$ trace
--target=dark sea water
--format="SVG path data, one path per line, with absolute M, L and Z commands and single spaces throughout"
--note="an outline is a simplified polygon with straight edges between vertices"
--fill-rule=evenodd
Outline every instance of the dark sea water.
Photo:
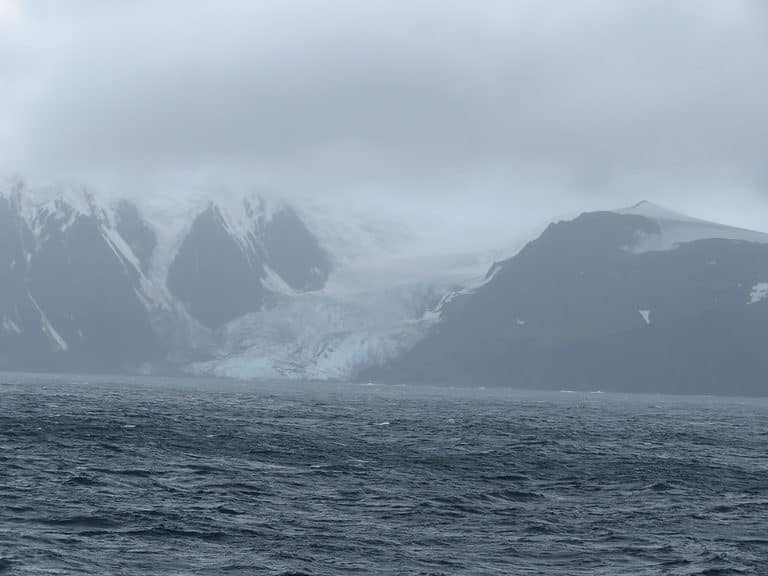
M 768 574 L 768 404 L 766 400 L 523 392 L 345 385 L 285 385 L 0 375 L 0 574 L 378 574 L 693 575 Z

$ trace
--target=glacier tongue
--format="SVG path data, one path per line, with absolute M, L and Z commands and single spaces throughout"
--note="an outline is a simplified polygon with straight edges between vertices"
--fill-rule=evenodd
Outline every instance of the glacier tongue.
M 441 292 L 436 286 L 412 285 L 371 293 L 342 297 L 319 293 L 279 296 L 274 306 L 231 322 L 226 327 L 215 359 L 190 365 L 191 373 L 246 379 L 283 379 L 338 380 L 351 378 L 361 369 L 390 359 L 419 340 L 435 319 L 427 313 L 439 300 Z

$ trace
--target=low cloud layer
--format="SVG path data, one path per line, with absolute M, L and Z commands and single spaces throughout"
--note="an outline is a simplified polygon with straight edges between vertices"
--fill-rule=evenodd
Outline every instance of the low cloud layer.
M 762 0 L 507 1 L 399 0 L 279 0 L 214 2 L 171 0 L 0 0 L 0 170 L 43 181 L 73 177 L 122 194 L 141 196 L 209 186 L 256 187 L 346 209 L 372 212 L 431 231 L 421 234 L 435 244 L 497 245 L 548 218 L 588 208 L 620 206 L 645 197 L 702 216 L 768 230 L 768 113 L 768 9 Z

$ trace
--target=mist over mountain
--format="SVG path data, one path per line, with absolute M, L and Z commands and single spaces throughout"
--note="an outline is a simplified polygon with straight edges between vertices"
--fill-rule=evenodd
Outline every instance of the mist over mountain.
M 424 332 L 429 311 L 455 283 L 455 277 L 429 279 L 424 270 L 416 276 L 393 269 L 372 281 L 358 283 L 348 271 L 328 287 L 329 278 L 349 254 L 332 254 L 295 208 L 284 202 L 252 195 L 212 195 L 194 207 L 182 206 L 175 212 L 147 217 L 143 207 L 125 199 L 103 198 L 76 184 L 34 189 L 15 179 L 0 191 L 0 318 L 0 370 L 142 373 L 187 372 L 249 378 L 347 379 L 374 361 L 382 363 L 412 345 Z
M 768 235 L 688 217 L 647 202 L 622 210 L 585 213 L 575 219 L 554 223 L 512 257 L 494 263 L 484 279 L 461 273 L 410 278 L 382 260 L 379 275 L 355 288 L 353 268 L 335 276 L 342 254 L 333 254 L 292 205 L 251 195 L 212 198 L 176 215 L 174 227 L 145 216 L 143 207 L 124 199 L 105 200 L 77 185 L 32 189 L 17 180 L 0 192 L 0 368 L 6 370 L 140 373 L 186 373 L 245 378 L 391 381 L 565 389 L 718 393 L 764 393 L 768 362 L 762 351 L 768 335 Z

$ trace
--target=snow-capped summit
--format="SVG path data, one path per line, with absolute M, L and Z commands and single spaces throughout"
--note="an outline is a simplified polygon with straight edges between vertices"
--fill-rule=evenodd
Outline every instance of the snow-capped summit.
M 667 220 L 694 221 L 695 219 L 680 212 L 675 211 L 647 200 L 643 200 L 631 206 L 614 211 L 620 214 L 626 214 L 644 216 L 656 220 Z
M 617 214 L 643 217 L 655 223 L 658 228 L 657 232 L 641 234 L 638 238 L 637 243 L 630 248 L 634 251 L 639 252 L 661 250 L 667 250 L 677 247 L 683 243 L 707 239 L 726 239 L 760 243 L 768 243 L 768 233 L 739 228 L 695 218 L 648 201 L 642 201 L 632 206 L 613 211 Z
M 64 228 L 68 227 L 80 216 L 93 217 L 101 221 L 108 221 L 110 216 L 105 207 L 98 204 L 93 194 L 86 188 L 75 183 L 69 183 L 53 186 L 37 187 L 33 188 L 28 186 L 20 179 L 14 179 L 0 186 L 0 197 L 15 207 L 19 216 L 31 230 L 39 233 L 43 228 L 52 223 Z

